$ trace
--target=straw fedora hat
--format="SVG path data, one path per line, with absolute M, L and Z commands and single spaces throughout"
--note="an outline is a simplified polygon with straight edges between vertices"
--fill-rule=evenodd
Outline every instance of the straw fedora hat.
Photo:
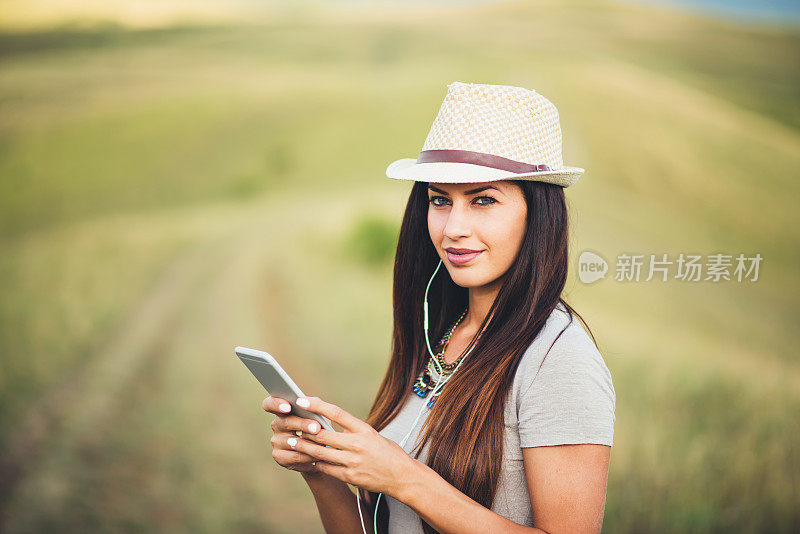
M 453 183 L 469 183 L 513 179 L 541 181 L 567 187 L 575 183 L 584 172 L 584 168 L 564 166 L 562 159 L 562 140 L 558 111 L 552 103 L 534 90 L 512 86 L 456 82 L 447 85 L 448 91 L 417 158 L 405 158 L 394 161 L 386 169 L 386 177 L 402 180 Z

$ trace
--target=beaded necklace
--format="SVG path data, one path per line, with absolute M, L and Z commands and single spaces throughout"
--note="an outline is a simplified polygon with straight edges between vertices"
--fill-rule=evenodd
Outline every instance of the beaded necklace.
M 468 312 L 466 308 L 459 318 L 443 336 L 438 345 L 441 349 L 439 352 L 435 353 L 436 359 L 441 367 L 443 373 L 440 379 L 450 375 L 465 355 L 460 356 L 457 360 L 449 364 L 445 362 L 443 357 L 445 350 L 454 331 Z M 422 398 L 426 397 L 430 391 L 434 389 L 432 374 L 435 368 L 433 359 L 429 354 L 426 366 L 415 382 L 412 388 L 413 392 Z M 431 398 L 427 403 L 428 407 L 432 407 L 441 392 L 441 387 Z

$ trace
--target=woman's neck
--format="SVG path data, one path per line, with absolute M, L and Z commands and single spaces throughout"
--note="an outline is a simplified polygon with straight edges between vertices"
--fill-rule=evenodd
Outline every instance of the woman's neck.
M 468 311 L 458 328 L 461 331 L 467 333 L 476 333 L 487 315 L 499 292 L 501 284 L 501 278 L 488 285 L 473 288 L 469 288 L 468 301 Z

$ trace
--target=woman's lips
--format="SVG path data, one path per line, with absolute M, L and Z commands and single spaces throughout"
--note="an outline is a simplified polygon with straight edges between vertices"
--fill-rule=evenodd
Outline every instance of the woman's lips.
M 479 255 L 482 251 L 466 254 L 456 254 L 446 251 L 447 258 L 452 264 L 457 265 L 462 265 L 468 263 Z

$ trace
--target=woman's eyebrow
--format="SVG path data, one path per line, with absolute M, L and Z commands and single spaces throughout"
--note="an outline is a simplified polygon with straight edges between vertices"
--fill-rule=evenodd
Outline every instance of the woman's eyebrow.
M 489 189 L 494 189 L 498 191 L 500 190 L 495 187 L 490 185 L 491 186 L 485 186 L 478 188 L 466 191 L 465 192 L 466 195 L 470 195 Z M 429 184 L 429 189 L 445 195 L 449 195 L 447 192 Z

